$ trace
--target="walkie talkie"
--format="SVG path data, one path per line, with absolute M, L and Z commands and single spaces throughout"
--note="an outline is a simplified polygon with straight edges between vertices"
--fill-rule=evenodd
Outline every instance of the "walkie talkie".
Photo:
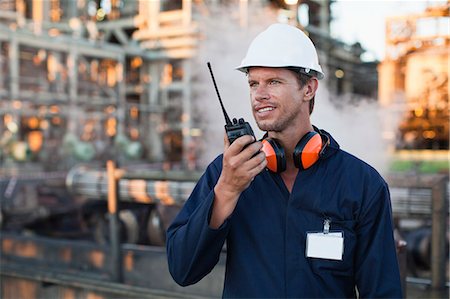
M 238 120 L 234 117 L 232 123 L 225 109 L 218 90 L 214 76 L 212 71 L 210 62 L 206 62 L 209 69 L 214 86 L 220 103 L 224 116 L 226 124 L 225 128 L 230 144 L 234 142 L 238 138 L 244 135 L 250 135 L 255 137 L 254 133 L 249 123 L 242 118 Z

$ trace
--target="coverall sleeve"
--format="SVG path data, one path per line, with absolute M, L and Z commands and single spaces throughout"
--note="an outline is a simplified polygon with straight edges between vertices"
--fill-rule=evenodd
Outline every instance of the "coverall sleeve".
M 214 187 L 220 174 L 217 163 L 212 162 L 198 182 L 192 193 L 179 213 L 167 231 L 166 246 L 169 270 L 173 278 L 179 285 L 184 286 L 190 285 L 196 283 L 209 273 L 217 263 L 229 229 L 227 220 L 219 229 L 213 229 L 209 227 L 209 222 L 214 196 Z
M 358 242 L 356 254 L 356 282 L 360 298 L 402 298 L 402 291 L 395 243 L 393 235 L 393 225 L 389 190 L 387 185 L 384 181 L 382 185 L 375 194 L 375 195 L 368 199 L 361 215 L 357 233 Z

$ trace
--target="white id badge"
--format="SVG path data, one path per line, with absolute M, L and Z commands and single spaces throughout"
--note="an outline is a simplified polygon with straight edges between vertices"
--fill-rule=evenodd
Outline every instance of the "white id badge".
M 344 240 L 342 232 L 331 232 L 327 233 L 321 232 L 315 232 L 313 233 L 307 233 L 306 246 L 306 256 L 311 258 L 315 258 L 337 260 L 342 260 L 343 253 L 344 249 Z

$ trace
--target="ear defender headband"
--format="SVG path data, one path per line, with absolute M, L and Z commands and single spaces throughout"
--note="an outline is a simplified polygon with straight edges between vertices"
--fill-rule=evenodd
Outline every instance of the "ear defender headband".
M 295 166 L 301 170 L 304 170 L 310 167 L 321 158 L 330 142 L 328 136 L 314 131 L 312 131 L 303 136 L 297 144 L 294 150 L 293 157 Z M 286 170 L 286 165 L 285 152 L 283 148 L 275 139 L 266 138 L 262 140 L 263 147 L 262 149 L 266 155 L 267 164 L 267 168 L 273 172 L 278 173 L 282 172 Z

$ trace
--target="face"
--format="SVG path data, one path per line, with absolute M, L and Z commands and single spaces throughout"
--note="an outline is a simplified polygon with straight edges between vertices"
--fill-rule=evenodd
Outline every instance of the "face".
M 309 118 L 309 102 L 305 96 L 305 90 L 308 86 L 301 87 L 296 75 L 291 71 L 283 68 L 251 67 L 248 73 L 248 80 L 253 114 L 256 122 L 259 128 L 264 131 L 282 132 L 289 127 L 302 124 L 302 118 Z

